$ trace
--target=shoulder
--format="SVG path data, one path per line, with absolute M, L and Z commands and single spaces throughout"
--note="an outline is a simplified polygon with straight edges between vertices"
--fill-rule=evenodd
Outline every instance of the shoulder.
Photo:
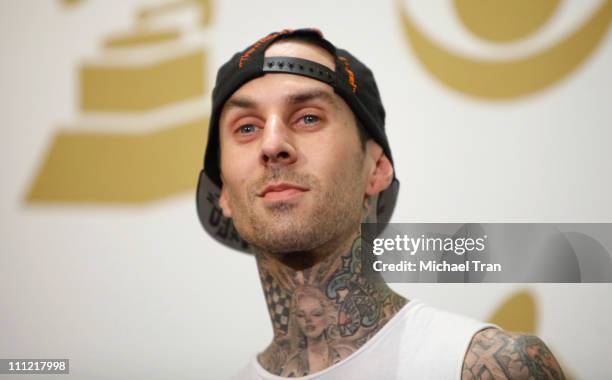
M 566 379 L 556 359 L 542 340 L 535 336 L 526 334 L 505 332 L 496 328 L 489 328 L 480 331 L 474 335 L 464 358 L 462 373 L 462 380 L 475 379 L 535 379 L 539 380 L 554 379 Z

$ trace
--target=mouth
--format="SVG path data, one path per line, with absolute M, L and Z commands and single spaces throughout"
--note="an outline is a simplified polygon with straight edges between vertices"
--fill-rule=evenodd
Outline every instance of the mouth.
M 309 191 L 309 189 L 305 187 L 299 185 L 283 182 L 269 185 L 257 194 L 260 197 L 265 201 L 270 202 L 280 202 L 292 200 Z

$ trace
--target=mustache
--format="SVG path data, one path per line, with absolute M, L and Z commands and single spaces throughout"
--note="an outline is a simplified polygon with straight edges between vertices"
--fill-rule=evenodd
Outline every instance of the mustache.
M 264 173 L 263 175 L 252 182 L 249 187 L 249 193 L 256 194 L 272 182 L 290 182 L 303 187 L 312 188 L 317 186 L 319 182 L 317 178 L 310 174 L 306 173 L 300 173 L 293 169 L 281 168 L 271 168 Z

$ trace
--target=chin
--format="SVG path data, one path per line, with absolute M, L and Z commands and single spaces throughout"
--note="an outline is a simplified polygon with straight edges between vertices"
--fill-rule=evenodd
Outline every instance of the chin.
M 301 201 L 276 202 L 266 205 L 256 204 L 243 208 L 240 216 L 234 219 L 234 224 L 243 239 L 262 250 L 274 254 L 281 254 L 293 252 L 305 252 L 312 251 L 344 232 L 349 225 L 358 225 L 358 221 L 353 223 L 353 218 L 345 212 L 332 212 L 316 202 L 305 202 L 303 198 Z
M 285 221 L 277 220 L 270 223 L 263 222 L 256 228 L 252 232 L 250 237 L 253 241 L 252 243 L 257 246 L 270 253 L 306 252 L 314 249 L 321 244 L 321 234 L 312 223 L 303 223 L 304 219 L 291 217 Z
M 316 239 L 312 239 L 308 237 L 299 236 L 287 234 L 280 234 L 263 241 L 262 242 L 262 248 L 266 251 L 275 254 L 298 252 L 307 252 L 313 250 L 318 246 L 318 242 Z

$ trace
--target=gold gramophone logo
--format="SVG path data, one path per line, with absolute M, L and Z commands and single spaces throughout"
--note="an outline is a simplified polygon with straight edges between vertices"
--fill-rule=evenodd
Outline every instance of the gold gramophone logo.
M 192 190 L 195 186 L 205 143 L 209 109 L 207 97 L 205 37 L 211 16 L 211 0 L 171 0 L 137 10 L 135 25 L 129 30 L 111 34 L 104 39 L 102 53 L 96 58 L 83 60 L 78 66 L 78 83 L 79 115 L 72 124 L 63 126 L 54 136 L 32 183 L 26 198 L 27 203 L 44 202 L 141 203 Z M 83 0 L 60 0 L 68 11 L 88 4 Z
M 396 1 L 404 33 L 415 54 L 427 71 L 448 87 L 468 95 L 492 100 L 511 99 L 531 94 L 557 83 L 583 64 L 595 50 L 607 33 L 612 19 L 612 0 L 603 0 L 587 19 L 559 41 L 540 51 L 521 58 L 506 60 L 490 60 L 462 55 L 440 45 L 420 30 L 411 18 L 402 0 Z M 453 0 L 454 7 L 460 20 L 472 34 L 488 42 L 499 44 L 518 41 L 532 34 L 547 22 L 559 6 L 559 0 Z

